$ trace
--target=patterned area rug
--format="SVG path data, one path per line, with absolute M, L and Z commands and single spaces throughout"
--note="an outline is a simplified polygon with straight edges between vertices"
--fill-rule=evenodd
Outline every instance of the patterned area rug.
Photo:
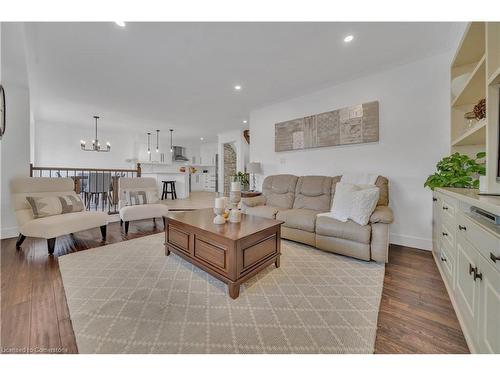
M 59 263 L 79 353 L 373 353 L 385 265 L 361 261 L 320 251 L 311 247 L 287 241 L 282 242 L 281 268 L 276 269 L 273 264 L 242 286 L 239 299 L 233 300 L 228 296 L 226 285 L 175 255 L 164 257 L 163 233 L 63 256 Z

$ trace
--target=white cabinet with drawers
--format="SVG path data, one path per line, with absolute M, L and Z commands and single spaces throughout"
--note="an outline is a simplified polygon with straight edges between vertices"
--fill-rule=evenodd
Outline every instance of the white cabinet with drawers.
M 471 212 L 471 207 L 475 206 L 496 214 L 500 214 L 500 198 L 491 198 L 485 199 L 462 189 L 437 189 L 433 196 L 433 254 L 452 301 L 471 352 L 484 353 L 500 353 L 500 225 L 495 225 Z

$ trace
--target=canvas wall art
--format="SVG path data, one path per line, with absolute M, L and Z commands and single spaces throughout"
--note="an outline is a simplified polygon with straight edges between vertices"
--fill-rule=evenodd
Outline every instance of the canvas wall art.
M 305 117 L 286 121 L 275 124 L 275 152 L 321 147 L 376 142 L 379 140 L 379 105 L 378 101 L 371 102 L 348 107 Z

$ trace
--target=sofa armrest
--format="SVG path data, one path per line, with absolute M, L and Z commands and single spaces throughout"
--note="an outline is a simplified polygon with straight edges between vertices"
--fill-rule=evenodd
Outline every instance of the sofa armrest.
M 394 221 L 393 213 L 391 208 L 387 206 L 377 206 L 372 214 L 370 218 L 370 223 L 379 223 L 390 224 Z
M 258 196 L 247 198 L 242 198 L 241 201 L 243 207 L 252 207 L 264 205 L 266 204 L 266 200 L 265 196 L 261 195 L 259 196 Z

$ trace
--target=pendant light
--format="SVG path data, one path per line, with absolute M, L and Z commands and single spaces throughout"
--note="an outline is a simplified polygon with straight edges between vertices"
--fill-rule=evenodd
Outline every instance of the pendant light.
M 149 132 L 147 133 L 148 141 L 148 146 L 147 151 L 149 158 L 150 161 L 151 159 L 151 154 L 150 143 L 150 139 L 151 133 Z
M 173 153 L 173 131 L 175 130 L 171 129 L 170 130 L 171 143 L 170 152 Z
M 95 120 L 95 139 L 92 140 L 92 146 L 89 148 L 86 147 L 86 142 L 83 140 L 80 141 L 81 150 L 85 151 L 104 152 L 109 152 L 111 148 L 110 142 L 106 142 L 106 148 L 101 149 L 101 146 L 98 140 L 98 133 L 97 129 L 99 116 L 93 116 Z
M 157 129 L 156 132 L 156 151 L 158 154 L 159 150 L 159 134 L 160 130 Z

